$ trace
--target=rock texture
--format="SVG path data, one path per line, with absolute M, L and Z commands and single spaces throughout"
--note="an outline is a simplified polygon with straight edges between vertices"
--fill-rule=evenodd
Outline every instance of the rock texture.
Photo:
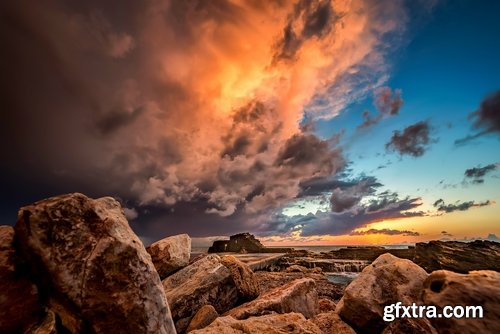
M 200 330 L 192 331 L 191 334 L 278 334 L 284 334 L 288 333 L 299 334 L 325 334 L 315 324 L 310 321 L 305 319 L 303 315 L 298 313 L 289 313 L 285 314 L 275 314 L 255 317 L 245 320 L 237 320 L 232 317 L 228 316 L 218 318 L 209 326 Z
M 9 333 L 23 332 L 29 327 L 37 323 L 42 317 L 44 313 L 39 297 L 38 290 L 34 283 L 30 281 L 27 270 L 23 265 L 16 252 L 14 246 L 14 229 L 10 226 L 0 226 L 0 332 Z
M 344 321 L 345 321 L 357 331 L 362 332 L 380 332 L 388 325 L 383 320 L 383 306 L 401 301 L 404 305 L 408 305 L 419 300 L 424 281 L 427 277 L 427 273 L 420 267 L 408 260 L 398 258 L 388 253 L 382 255 L 362 271 L 356 279 L 347 286 L 343 297 L 338 304 L 336 310 Z
M 186 233 L 165 238 L 152 244 L 146 249 L 151 256 L 154 265 L 161 279 L 163 279 L 175 271 L 188 265 L 189 263 L 191 251 L 191 239 Z
M 72 333 L 86 332 L 91 333 L 175 333 L 166 298 L 158 275 L 142 243 L 130 228 L 117 201 L 109 197 L 93 200 L 81 194 L 76 193 L 46 199 L 20 209 L 15 230 L 23 256 L 29 263 L 32 271 L 38 280 L 38 286 L 49 299 L 48 304 L 60 319 L 65 328 Z
M 227 255 L 221 258 L 221 262 L 225 267 L 229 269 L 235 285 L 238 291 L 239 296 L 241 301 L 247 301 L 252 300 L 258 297 L 259 293 L 259 288 L 255 280 L 253 271 L 245 264 L 233 256 Z
M 204 328 L 212 323 L 219 315 L 215 309 L 212 305 L 203 305 L 198 311 L 191 320 L 186 330 L 186 334 L 194 330 L 200 329 Z
M 310 320 L 315 324 L 326 334 L 356 334 L 354 330 L 340 318 L 338 314 L 333 311 L 324 313 L 320 313 Z
M 443 269 L 461 273 L 467 273 L 474 270 L 491 270 L 500 271 L 500 243 L 491 241 L 485 241 L 477 240 L 469 243 L 453 241 L 433 241 L 426 243 L 417 243 L 414 262 L 429 272 Z
M 237 319 L 247 319 L 248 317 L 264 315 L 273 312 L 282 313 L 295 312 L 302 313 L 307 319 L 319 313 L 318 298 L 314 280 L 307 278 L 294 281 L 263 294 L 258 298 L 253 301 L 244 304 L 229 311 L 224 315 L 229 315 Z
M 458 333 L 465 334 L 472 333 L 476 334 L 481 333 L 500 333 L 500 273 L 493 271 L 472 271 L 467 275 L 450 272 L 450 271 L 441 270 L 431 273 L 424 283 L 424 290 L 422 296 L 424 304 L 437 306 L 439 313 L 445 305 L 458 305 L 481 306 L 484 312 L 484 318 L 480 319 L 452 318 L 448 319 L 444 318 L 429 319 L 439 333 Z
M 345 286 L 343 285 L 333 283 L 328 280 L 324 274 L 294 272 L 290 273 L 282 272 L 272 272 L 256 271 L 254 274 L 261 293 L 265 293 L 297 279 L 306 278 L 310 278 L 314 280 L 316 284 L 316 288 L 319 298 L 326 298 L 337 302 L 342 297 Z
M 237 288 L 234 283 L 231 272 L 227 267 L 223 265 L 219 256 L 215 254 L 211 254 L 202 258 L 172 275 L 163 281 L 163 285 L 172 311 L 172 315 L 178 332 L 184 332 L 194 314 L 203 306 L 209 304 L 213 306 L 220 314 L 227 311 L 236 305 L 239 297 Z
M 382 334 L 402 334 L 400 333 L 409 334 L 437 334 L 437 332 L 427 319 L 411 318 L 401 318 L 393 321 L 383 330 Z

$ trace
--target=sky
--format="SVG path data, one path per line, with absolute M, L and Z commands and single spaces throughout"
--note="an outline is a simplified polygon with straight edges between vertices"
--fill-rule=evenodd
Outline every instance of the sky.
M 86 2 L 21 0 L 0 2 L 1 83 L 0 114 L 0 223 L 14 225 L 18 208 L 46 197 L 78 191 L 94 198 L 111 195 L 119 200 L 134 231 L 147 243 L 178 233 L 189 233 L 195 245 L 209 244 L 213 239 L 241 232 L 251 232 L 268 245 L 408 244 L 437 239 L 447 240 L 496 239 L 500 234 L 500 58 L 498 1 L 372 0 L 263 1 L 259 0 L 174 1 L 168 0 Z

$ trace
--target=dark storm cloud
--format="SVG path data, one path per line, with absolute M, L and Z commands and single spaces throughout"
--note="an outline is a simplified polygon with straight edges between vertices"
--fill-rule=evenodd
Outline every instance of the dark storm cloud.
M 370 230 L 362 231 L 354 231 L 349 234 L 353 236 L 366 235 L 378 234 L 393 235 L 414 236 L 420 236 L 419 232 L 405 230 L 383 229 L 368 229 Z
M 473 120 L 473 127 L 480 131 L 455 141 L 455 145 L 462 145 L 482 136 L 491 133 L 500 134 L 500 89 L 488 95 L 480 104 L 479 108 L 475 111 L 471 113 L 469 118 Z
M 277 49 L 273 59 L 276 61 L 283 59 L 293 59 L 304 42 L 308 39 L 313 37 L 320 38 L 329 33 L 333 26 L 336 16 L 332 9 L 330 0 L 309 1 L 301 0 L 295 6 L 293 14 L 289 16 L 287 23 L 283 30 L 283 34 L 276 47 Z M 299 31 L 295 30 L 297 25 L 303 28 Z
M 492 172 L 500 167 L 500 163 L 494 163 L 496 164 L 492 164 L 482 167 L 474 167 L 466 170 L 464 174 L 466 178 L 472 179 L 472 183 L 480 184 L 484 183 L 484 176 Z
M 472 208 L 487 206 L 494 204 L 495 203 L 489 200 L 482 202 L 469 201 L 460 203 L 461 202 L 457 202 L 454 204 L 446 204 L 443 199 L 439 199 L 432 205 L 437 208 L 438 212 L 442 212 L 449 213 L 456 211 L 466 211 Z
M 355 229 L 361 228 L 369 224 L 385 220 L 404 218 L 425 216 L 425 213 L 421 211 L 413 212 L 406 211 L 414 209 L 422 205 L 420 198 L 407 198 L 403 199 L 395 198 L 391 200 L 385 201 L 386 205 L 375 211 L 370 211 L 368 206 L 360 205 L 350 210 L 341 213 L 329 212 L 324 212 L 316 214 L 315 218 L 304 224 L 301 234 L 302 236 L 325 235 L 323 234 L 334 235 L 343 235 L 351 233 Z
M 330 200 L 331 207 L 331 211 L 339 213 L 350 209 L 359 203 L 366 196 L 374 194 L 378 188 L 382 186 L 375 177 L 365 177 L 360 180 L 355 184 L 351 186 L 342 188 L 338 187 L 333 190 Z
M 403 104 L 403 100 L 401 96 L 401 90 L 398 89 L 393 91 L 390 87 L 381 87 L 374 91 L 374 104 L 377 110 L 376 116 L 372 117 L 367 109 L 362 114 L 364 120 L 363 123 L 358 126 L 358 129 L 366 128 L 379 123 L 383 118 L 398 115 L 399 111 Z
M 429 134 L 430 132 L 430 128 L 427 121 L 422 121 L 407 127 L 402 132 L 395 130 L 390 140 L 386 145 L 386 149 L 395 151 L 402 155 L 409 155 L 415 157 L 419 157 L 424 154 L 430 142 Z
M 107 113 L 97 120 L 96 127 L 101 135 L 106 135 L 111 134 L 120 129 L 125 127 L 130 124 L 131 124 L 144 112 L 144 108 L 137 108 L 131 112 L 116 110 Z

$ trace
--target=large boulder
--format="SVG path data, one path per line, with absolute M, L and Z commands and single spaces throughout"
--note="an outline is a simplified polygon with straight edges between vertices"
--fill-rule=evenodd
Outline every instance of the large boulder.
M 23 332 L 28 328 L 37 323 L 43 318 L 44 311 L 40 301 L 37 287 L 29 278 L 29 274 L 16 253 L 14 246 L 14 229 L 10 226 L 0 226 L 0 331 L 4 333 L 19 333 Z
M 200 329 L 204 328 L 212 323 L 219 315 L 215 309 L 212 305 L 203 305 L 197 312 L 193 317 L 190 322 L 186 330 L 186 334 L 194 330 Z
M 226 255 L 221 258 L 221 263 L 228 268 L 231 273 L 234 283 L 238 291 L 241 300 L 246 301 L 255 299 L 259 294 L 259 288 L 255 280 L 253 271 L 246 265 L 235 257 L 230 255 Z
M 281 313 L 296 312 L 301 313 L 307 318 L 313 317 L 319 312 L 318 299 L 318 295 L 315 286 L 314 280 L 307 278 L 296 280 L 263 294 L 253 301 L 246 303 L 229 311 L 224 315 L 229 315 L 237 319 L 246 319 L 253 316 L 258 316 L 274 312 Z
M 472 242 L 442 241 L 433 241 L 426 243 L 417 243 L 416 245 L 414 262 L 429 272 L 443 269 L 461 273 L 467 273 L 474 270 L 491 270 L 500 271 L 500 243 L 491 241 L 476 240 Z
M 191 238 L 186 234 L 181 234 L 162 239 L 152 244 L 146 249 L 151 256 L 154 265 L 161 279 L 163 279 L 175 271 L 188 265 L 189 264 L 191 249 Z
M 350 283 L 345 290 L 344 295 L 338 304 L 336 310 L 344 321 L 350 325 L 358 332 L 380 333 L 387 324 L 383 319 L 383 306 L 399 302 L 404 305 L 408 305 L 418 301 L 423 286 L 423 282 L 427 277 L 426 271 L 412 262 L 413 261 L 398 258 L 388 253 L 380 256 L 370 265 L 365 268 L 354 281 Z
M 315 324 L 326 334 L 356 334 L 354 330 L 346 323 L 342 320 L 336 312 L 332 311 L 324 313 L 320 313 L 310 320 Z
M 192 334 L 274 334 L 324 334 L 312 321 L 306 320 L 302 314 L 296 313 L 287 313 L 285 314 L 274 314 L 257 317 L 253 317 L 245 320 L 237 320 L 230 316 L 220 317 L 203 329 L 190 332 Z
M 223 265 L 219 256 L 215 254 L 210 254 L 182 269 L 163 280 L 163 285 L 172 311 L 172 315 L 178 332 L 184 332 L 194 314 L 204 305 L 211 304 L 220 315 L 236 305 L 239 297 L 237 288 L 234 282 L 230 271 L 227 267 Z
M 437 312 L 442 313 L 444 306 L 478 306 L 483 308 L 483 318 L 466 318 L 466 316 L 459 318 L 455 316 L 451 318 L 432 318 L 430 320 L 439 333 L 448 333 L 452 334 L 457 333 L 463 334 L 494 333 L 500 333 L 500 273 L 495 271 L 472 271 L 468 275 L 455 273 L 449 271 L 442 270 L 431 273 L 424 283 L 424 287 L 422 298 L 424 304 L 436 306 Z M 476 316 L 480 315 L 478 310 Z
M 63 326 L 71 333 L 175 333 L 167 302 L 160 279 L 142 243 L 130 228 L 119 203 L 112 198 L 107 197 L 94 200 L 77 193 L 46 199 L 20 209 L 15 227 L 16 235 L 19 241 L 19 248 L 38 281 L 38 285 L 44 296 L 48 296 L 48 304 L 61 321 Z

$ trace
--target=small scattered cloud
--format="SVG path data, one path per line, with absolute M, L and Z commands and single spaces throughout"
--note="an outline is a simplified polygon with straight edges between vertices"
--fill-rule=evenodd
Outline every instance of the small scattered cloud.
M 376 124 L 380 122 L 384 118 L 397 115 L 399 114 L 399 111 L 403 104 L 402 93 L 400 89 L 393 90 L 389 87 L 383 87 L 379 88 L 375 90 L 374 95 L 374 103 L 376 108 L 378 112 L 373 118 L 367 109 L 363 113 L 364 122 L 358 126 L 358 129 L 366 128 Z
M 419 232 L 410 231 L 406 230 L 384 229 L 368 229 L 370 230 L 362 231 L 354 231 L 349 234 L 352 236 L 356 236 L 367 235 L 378 234 L 393 235 L 414 236 L 420 236 Z
M 488 174 L 494 171 L 499 168 L 500 168 L 500 163 L 493 163 L 495 164 L 490 164 L 483 167 L 475 167 L 467 169 L 466 170 L 464 174 L 466 179 L 470 179 L 473 184 L 480 184 L 484 183 L 484 177 Z
M 455 145 L 461 145 L 466 144 L 471 141 L 484 135 L 492 133 L 500 134 L 500 90 L 497 90 L 484 98 L 478 109 L 470 114 L 469 118 L 473 120 L 473 128 L 480 131 L 455 141 Z
M 427 149 L 431 141 L 429 135 L 430 131 L 430 127 L 427 121 L 422 121 L 405 128 L 402 132 L 398 131 L 394 131 L 390 141 L 386 145 L 386 149 L 395 151 L 402 155 L 409 155 L 415 157 L 419 157 L 423 155 Z
M 449 213 L 456 211 L 466 211 L 472 208 L 482 207 L 491 205 L 495 203 L 494 201 L 487 200 L 483 202 L 477 202 L 473 201 L 461 202 L 458 201 L 454 204 L 446 204 L 443 199 L 439 199 L 432 205 L 437 208 L 438 212 L 442 212 Z
M 124 207 L 123 209 L 125 216 L 129 221 L 132 220 L 136 219 L 138 217 L 138 213 L 136 209 L 134 208 L 130 208 Z

